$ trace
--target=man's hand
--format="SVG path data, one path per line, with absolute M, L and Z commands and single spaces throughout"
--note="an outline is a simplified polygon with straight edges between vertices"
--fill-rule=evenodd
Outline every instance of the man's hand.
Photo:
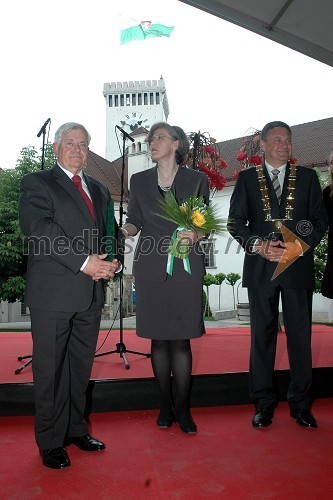
M 107 257 L 107 253 L 102 255 L 90 255 L 88 261 L 82 272 L 90 276 L 94 281 L 98 281 L 101 279 L 108 279 L 113 278 L 119 266 L 119 263 L 117 259 L 113 259 L 111 262 L 103 260 Z
M 290 261 L 294 260 L 298 257 L 303 254 L 303 250 L 301 245 L 296 239 L 295 242 L 270 241 L 261 241 L 263 240 L 257 242 L 254 246 L 254 251 L 271 262 L 275 262 L 286 263 Z
M 264 240 L 259 240 L 254 246 L 253 251 L 262 257 L 272 262 L 283 262 L 282 258 L 284 254 L 285 250 L 285 244 L 281 241 L 268 240 L 262 241 Z

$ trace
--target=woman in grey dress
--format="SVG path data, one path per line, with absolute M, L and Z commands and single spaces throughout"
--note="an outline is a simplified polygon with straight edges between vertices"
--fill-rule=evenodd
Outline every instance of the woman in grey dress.
M 181 166 L 186 159 L 189 151 L 189 142 L 182 128 L 162 122 L 153 125 L 147 137 L 152 160 L 156 163 L 155 167 L 132 175 L 130 182 L 130 196 L 127 220 L 122 230 L 125 237 L 131 237 L 141 232 L 136 248 L 133 267 L 136 291 L 137 336 L 151 339 L 151 357 L 153 371 L 158 385 L 160 396 L 160 411 L 156 424 L 161 428 L 170 427 L 174 421 L 178 422 L 181 430 L 186 433 L 194 433 L 198 430 L 191 416 L 188 403 L 191 378 L 192 358 L 190 339 L 200 337 L 204 332 L 202 300 L 203 277 L 205 273 L 204 258 L 199 242 L 203 234 L 185 230 L 178 233 L 191 246 L 189 257 L 191 269 L 191 275 L 184 269 L 183 260 L 175 258 L 172 276 L 167 273 L 168 246 L 172 235 L 178 225 L 159 216 L 162 212 L 160 204 L 166 192 L 171 191 L 180 204 L 187 196 L 203 196 L 207 205 L 209 201 L 209 189 L 207 177 L 203 173 Z

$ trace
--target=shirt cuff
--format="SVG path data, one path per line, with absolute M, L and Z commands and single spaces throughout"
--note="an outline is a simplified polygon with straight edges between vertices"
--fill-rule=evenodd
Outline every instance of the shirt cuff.
M 259 253 L 261 249 L 259 248 L 260 249 L 255 249 L 255 245 L 263 240 L 259 238 L 257 238 L 254 242 L 250 249 L 251 253 L 255 254 L 259 254 Z
M 80 271 L 84 271 L 83 270 L 86 266 L 88 262 L 89 258 L 89 256 L 88 256 L 82 265 L 80 269 Z

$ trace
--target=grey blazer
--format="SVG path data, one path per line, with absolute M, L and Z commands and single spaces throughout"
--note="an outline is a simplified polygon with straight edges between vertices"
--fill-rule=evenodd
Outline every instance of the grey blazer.
M 163 196 L 158 188 L 157 173 L 157 166 L 148 170 L 134 174 L 130 181 L 130 194 L 127 222 L 135 226 L 141 231 L 135 252 L 133 268 L 133 273 L 136 278 L 152 281 L 164 281 L 167 277 L 166 269 L 168 254 L 167 250 L 173 233 L 177 225 L 170 221 L 161 218 L 158 214 L 162 212 L 160 205 Z M 203 196 L 208 205 L 209 199 L 209 187 L 206 175 L 200 172 L 180 166 L 173 182 L 172 190 L 178 201 L 182 202 L 186 197 L 196 195 Z M 204 255 L 198 242 L 191 249 L 190 254 L 191 276 L 184 269 L 182 259 L 175 258 L 173 277 L 176 281 L 187 281 L 195 279 L 202 279 L 205 273 Z

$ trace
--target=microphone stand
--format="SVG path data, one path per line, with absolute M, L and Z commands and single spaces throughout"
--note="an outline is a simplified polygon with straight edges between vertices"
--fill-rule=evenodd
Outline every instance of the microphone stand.
M 43 134 L 42 153 L 42 159 L 41 170 L 45 169 L 44 168 L 45 158 L 45 141 L 46 129 L 47 125 L 52 121 L 50 120 L 52 119 L 48 118 L 41 128 L 37 135 L 37 137 L 39 137 Z
M 104 356 L 110 354 L 118 353 L 123 360 L 125 365 L 125 369 L 130 369 L 130 365 L 127 360 L 126 356 L 126 352 L 143 356 L 150 358 L 151 354 L 139 352 L 127 349 L 123 339 L 123 272 L 121 272 L 119 278 L 119 335 L 120 333 L 119 341 L 116 345 L 116 349 L 95 355 L 95 357 L 99 357 Z M 124 186 L 125 160 L 125 142 L 127 137 L 133 142 L 135 140 L 121 129 L 123 138 L 122 159 L 121 184 L 121 190 L 119 212 L 119 228 L 121 228 L 123 223 L 123 216 L 124 212 L 123 208 Z
M 42 150 L 41 168 L 41 170 L 44 170 L 45 158 L 45 142 L 46 128 L 44 128 L 42 134 L 43 135 Z
M 45 169 L 44 168 L 45 160 L 45 142 L 46 128 L 48 124 L 51 120 L 52 119 L 48 118 L 41 128 L 36 137 L 40 137 L 43 133 L 42 151 L 41 166 L 41 170 Z M 15 374 L 20 374 L 23 369 L 28 366 L 32 363 L 32 355 L 25 355 L 21 356 L 18 356 L 18 361 L 21 361 L 25 359 L 29 359 L 25 363 L 15 370 Z

